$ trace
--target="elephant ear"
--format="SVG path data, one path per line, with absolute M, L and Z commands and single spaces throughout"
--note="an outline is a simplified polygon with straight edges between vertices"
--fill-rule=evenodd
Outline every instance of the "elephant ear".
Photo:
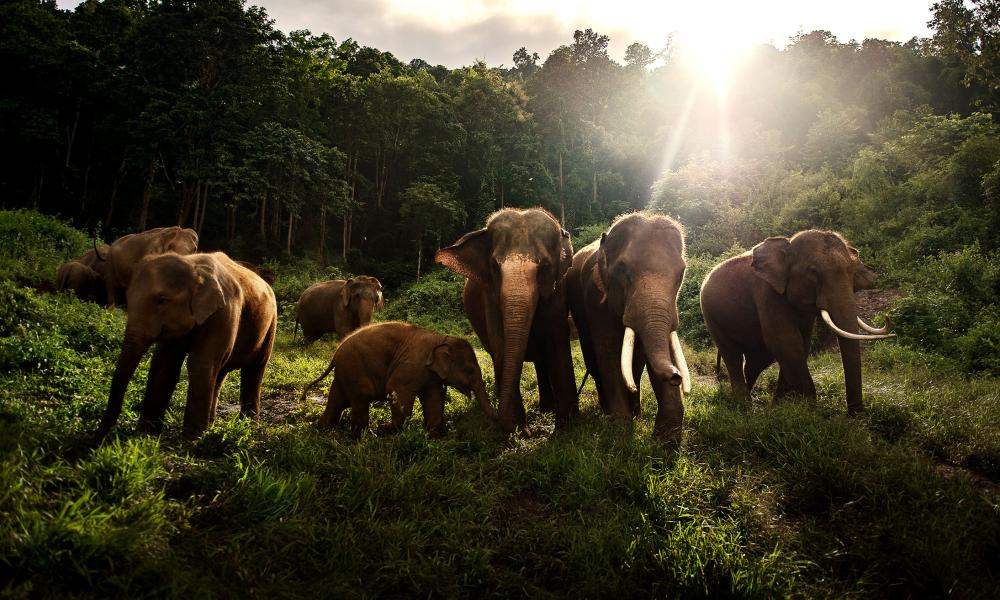
M 443 380 L 447 380 L 450 368 L 451 356 L 450 349 L 447 341 L 438 344 L 432 349 L 425 363 L 425 365 Z
M 573 257 L 574 256 L 570 233 L 564 229 L 561 229 L 561 246 L 559 279 L 564 278 L 566 273 L 572 265 Z
M 487 229 L 483 228 L 466 234 L 454 244 L 437 252 L 435 261 L 456 273 L 485 285 L 489 280 L 490 267 L 489 262 L 492 252 L 490 236 Z
M 350 287 L 354 280 L 355 279 L 348 279 L 345 283 L 341 291 L 341 300 L 343 308 L 348 308 L 350 304 Z
M 779 294 L 784 294 L 786 288 L 789 268 L 789 257 L 791 248 L 789 240 L 783 237 L 771 237 L 757 245 L 753 248 L 751 266 L 754 274 L 764 280 Z
M 191 302 L 191 311 L 197 324 L 201 325 L 213 314 L 225 304 L 225 298 L 215 268 L 209 265 L 199 264 L 195 267 L 197 280 Z

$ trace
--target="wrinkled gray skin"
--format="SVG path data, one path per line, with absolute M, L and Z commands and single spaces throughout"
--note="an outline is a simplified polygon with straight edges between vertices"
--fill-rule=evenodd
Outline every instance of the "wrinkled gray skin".
M 70 261 L 60 266 L 56 278 L 56 291 L 71 291 L 81 299 L 101 303 L 105 296 L 105 288 L 104 281 L 98 272 L 79 261 Z
M 634 213 L 618 218 L 601 238 L 577 252 L 567 276 L 567 288 L 571 311 L 579 333 L 581 347 L 588 370 L 593 375 L 602 409 L 614 418 L 629 422 L 640 413 L 640 391 L 630 392 L 623 380 L 621 369 L 621 356 L 625 326 L 636 331 L 636 342 L 632 365 L 633 376 L 638 387 L 643 369 L 647 368 L 658 406 L 653 436 L 676 445 L 680 443 L 684 409 L 680 390 L 681 378 L 670 345 L 670 332 L 678 329 L 677 297 L 686 266 L 683 230 L 675 221 L 664 216 L 642 213 Z
M 423 408 L 425 429 L 434 436 L 444 434 L 445 386 L 451 386 L 467 396 L 474 394 L 482 409 L 491 417 L 496 418 L 496 412 L 490 404 L 476 355 L 469 343 L 463 339 L 444 335 L 403 322 L 384 322 L 363 327 L 346 337 L 337 349 L 326 371 L 303 390 L 303 400 L 308 389 L 320 382 L 335 368 L 335 377 L 330 389 L 327 406 L 319 422 L 321 429 L 339 425 L 344 410 L 350 406 L 352 435 L 358 438 L 369 426 L 369 405 L 374 401 L 391 399 L 392 421 L 379 427 L 379 433 L 399 432 L 412 411 L 414 399 L 419 397 Z
M 302 293 L 296 307 L 296 324 L 301 325 L 306 345 L 318 339 L 325 333 L 336 332 L 341 339 L 353 331 L 371 322 L 373 311 L 383 308 L 384 300 L 381 283 L 376 278 L 369 276 L 359 276 L 348 280 L 331 280 L 313 284 Z
M 705 321 L 724 361 L 735 393 L 747 398 L 762 371 L 777 360 L 780 367 L 775 399 L 795 392 L 815 401 L 816 389 L 807 365 L 813 327 L 820 310 L 827 310 L 838 327 L 850 333 L 858 333 L 858 311 L 853 292 L 870 287 L 878 275 L 860 261 L 857 253 L 840 234 L 831 231 L 805 230 L 789 238 L 779 237 L 769 238 L 748 252 L 717 265 L 706 278 L 701 288 L 701 305 Z M 860 341 L 839 337 L 846 387 L 847 410 L 851 415 L 863 411 Z
M 184 437 L 191 440 L 201 434 L 214 420 L 219 391 L 227 373 L 240 369 L 240 392 L 241 414 L 251 417 L 259 412 L 261 381 L 272 350 L 277 320 L 274 292 L 259 276 L 235 263 L 222 253 L 183 255 L 170 253 L 146 257 L 138 264 L 128 291 L 128 317 L 121 353 L 113 376 L 107 409 L 97 434 L 100 440 L 113 428 L 121 412 L 127 387 L 141 359 L 151 346 L 156 344 L 150 367 L 144 399 L 140 408 L 140 430 L 159 432 L 186 356 L 189 382 L 184 421 Z
M 520 384 L 523 361 L 533 361 L 537 375 L 541 411 L 555 411 L 556 429 L 568 428 L 571 419 L 579 410 L 570 350 L 565 275 L 573 256 L 571 239 L 551 214 L 540 208 L 528 209 L 504 209 L 489 216 L 485 228 L 466 234 L 453 245 L 438 252 L 435 261 L 467 278 L 463 298 L 465 312 L 478 336 L 493 359 L 496 384 L 498 388 L 500 425 L 507 432 L 518 430 L 529 436 Z
M 144 257 L 167 253 L 186 255 L 197 252 L 198 242 L 198 235 L 194 230 L 174 227 L 157 228 L 123 236 L 113 242 L 106 253 L 97 248 L 95 254 L 98 261 L 106 264 L 106 272 L 101 274 L 105 277 L 107 298 L 110 306 L 116 306 L 119 294 L 126 290 L 131 282 L 134 271 Z

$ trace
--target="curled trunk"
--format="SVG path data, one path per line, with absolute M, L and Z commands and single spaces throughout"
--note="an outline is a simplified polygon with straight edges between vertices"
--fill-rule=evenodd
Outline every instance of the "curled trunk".
M 140 361 L 151 345 L 151 341 L 132 332 L 126 331 L 121 353 L 118 360 L 112 381 L 107 408 L 97 433 L 99 439 L 105 437 L 115 425 L 122 410 L 124 398 L 129 383 Z

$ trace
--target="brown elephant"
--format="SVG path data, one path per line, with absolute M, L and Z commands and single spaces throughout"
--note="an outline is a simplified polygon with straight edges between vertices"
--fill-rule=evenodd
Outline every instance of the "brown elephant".
M 489 217 L 484 228 L 467 234 L 450 247 L 437 251 L 436 262 L 467 278 L 463 296 L 465 311 L 476 333 L 493 360 L 496 383 L 498 387 L 500 425 L 509 433 L 519 428 L 527 436 L 526 415 L 520 388 L 520 381 L 524 360 L 532 361 L 536 369 L 541 410 L 555 413 L 557 430 L 566 427 L 578 409 L 568 330 L 568 312 L 564 282 L 566 272 L 572 262 L 573 250 L 569 235 L 552 215 L 540 208 L 500 210 Z
M 121 353 L 113 376 L 107 409 L 98 431 L 101 439 L 113 428 L 121 411 L 126 389 L 141 359 L 151 345 L 156 344 L 140 414 L 139 429 L 155 432 L 160 430 L 171 397 L 178 381 L 181 366 L 187 356 L 189 383 L 184 420 L 184 437 L 190 440 L 202 433 L 214 419 L 219 392 L 226 374 L 237 369 L 241 370 L 240 393 L 241 415 L 252 416 L 259 412 L 261 381 L 272 350 L 277 322 L 276 300 L 272 289 L 256 274 L 238 265 L 221 252 L 207 254 L 180 255 L 171 253 L 145 257 L 137 266 L 127 293 L 128 318 Z
M 276 277 L 273 269 L 265 265 L 260 265 L 246 261 L 237 260 L 236 263 L 252 271 L 261 277 L 269 285 L 273 287 L 276 280 Z
M 463 339 L 441 334 L 403 322 L 384 322 L 360 328 L 342 341 L 324 374 L 306 386 L 302 396 L 303 400 L 309 388 L 319 383 L 335 368 L 335 377 L 330 389 L 326 408 L 318 423 L 321 428 L 335 427 L 340 423 L 343 411 L 350 406 L 352 436 L 359 437 L 368 427 L 371 401 L 390 399 L 392 420 L 378 429 L 383 433 L 397 433 L 412 412 L 414 399 L 419 397 L 423 409 L 425 429 L 433 435 L 441 435 L 444 431 L 445 386 L 452 386 L 467 396 L 474 394 L 482 409 L 491 417 L 496 418 L 496 412 L 489 402 L 477 357 L 469 343 Z
M 104 280 L 98 272 L 79 261 L 74 260 L 65 263 L 58 269 L 56 279 L 56 291 L 60 292 L 68 290 L 72 292 L 81 299 L 101 303 L 105 297 L 105 289 Z
M 839 234 L 833 231 L 805 230 L 789 238 L 779 237 L 768 238 L 748 252 L 718 264 L 708 275 L 701 288 L 701 306 L 706 324 L 726 365 L 734 392 L 743 397 L 748 396 L 761 372 L 777 360 L 780 369 L 775 399 L 795 392 L 814 400 L 817 392 L 807 364 L 814 321 L 818 315 L 838 334 L 846 385 L 847 410 L 851 415 L 863 411 L 860 350 L 859 341 L 880 339 L 894 336 L 859 319 L 854 293 L 871 286 L 878 275 L 860 261 L 857 251 Z M 859 325 L 870 334 L 858 334 Z
M 690 391 L 690 378 L 677 332 L 679 324 L 677 298 L 686 268 L 684 234 L 680 225 L 670 218 L 648 213 L 632 213 L 618 218 L 601 238 L 577 252 L 567 277 L 567 290 L 570 308 L 579 333 L 581 346 L 588 371 L 593 375 L 602 409 L 613 417 L 629 421 L 640 412 L 640 396 L 637 384 L 644 367 L 648 367 L 651 384 L 657 399 L 658 408 L 653 435 L 679 446 L 684 409 L 680 390 Z
M 301 325 L 306 345 L 318 339 L 325 333 L 336 332 L 342 339 L 351 332 L 371 322 L 373 312 L 384 307 L 383 285 L 374 277 L 363 275 L 346 280 L 331 280 L 313 284 L 303 292 L 297 303 L 295 325 Z
M 116 306 L 118 294 L 128 288 L 135 270 L 143 257 L 171 252 L 181 255 L 187 255 L 197 252 L 198 244 L 198 235 L 194 230 L 174 227 L 157 228 L 123 236 L 114 241 L 109 247 L 106 255 L 95 246 L 95 256 L 98 261 L 107 263 L 105 277 L 108 302 L 111 307 Z

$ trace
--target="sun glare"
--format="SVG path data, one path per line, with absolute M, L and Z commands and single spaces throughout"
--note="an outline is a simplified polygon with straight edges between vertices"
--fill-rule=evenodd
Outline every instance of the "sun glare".
M 711 84 L 718 95 L 725 96 L 732 73 L 754 44 L 753 40 L 745 36 L 721 34 L 716 30 L 712 35 L 696 32 L 678 32 L 678 49 L 681 59 L 699 74 L 706 82 Z

